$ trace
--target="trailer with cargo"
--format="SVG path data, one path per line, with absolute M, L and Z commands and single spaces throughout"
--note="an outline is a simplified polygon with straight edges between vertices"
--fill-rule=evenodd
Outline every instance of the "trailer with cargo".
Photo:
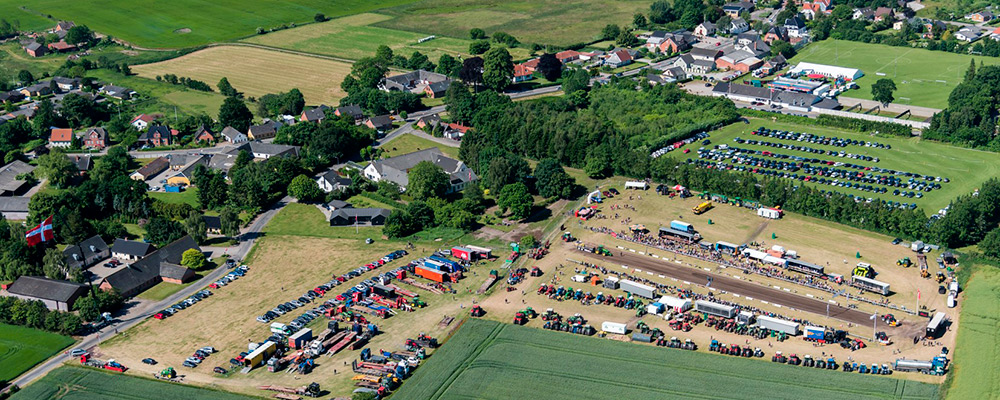
M 937 312 L 931 319 L 928 323 L 926 330 L 926 336 L 933 339 L 939 337 L 940 332 L 945 324 L 946 318 L 946 314 L 942 312 Z
M 786 267 L 787 269 L 805 274 L 820 277 L 825 276 L 824 267 L 822 266 L 794 259 L 786 259 Z
M 308 328 L 304 328 L 289 337 L 288 342 L 288 347 L 294 349 L 300 349 L 305 347 L 309 341 L 313 340 L 312 330 Z
M 472 256 L 472 252 L 469 248 L 465 247 L 453 247 L 451 250 L 451 255 L 459 259 L 466 261 L 472 261 L 471 256 Z
M 886 283 L 862 276 L 852 276 L 851 285 L 860 289 L 880 294 L 886 297 L 890 292 L 890 285 Z
M 718 303 L 701 300 L 694 301 L 694 307 L 695 311 L 725 318 L 732 318 L 739 312 L 737 307 L 720 304 Z
M 803 328 L 804 339 L 811 341 L 816 341 L 825 340 L 826 329 L 822 327 L 812 326 L 807 326 Z
M 774 331 L 782 332 L 792 336 L 799 335 L 800 325 L 801 324 L 762 315 L 756 317 L 757 327 L 764 328 Z
M 258 346 L 249 354 L 243 359 L 244 366 L 253 368 L 262 364 L 268 358 L 275 353 L 277 347 L 275 342 L 267 341 Z
M 730 243 L 722 241 L 719 241 L 714 244 L 714 249 L 718 251 L 727 253 L 736 255 L 740 246 Z
M 428 258 L 448 266 L 452 269 L 445 272 L 450 272 L 461 271 L 464 269 L 461 263 L 436 255 L 432 255 Z
M 470 257 L 474 259 L 488 259 L 492 257 L 492 249 L 488 248 L 470 245 L 466 246 L 471 252 Z
M 381 284 L 377 284 L 372 287 L 373 293 L 386 298 L 392 298 L 396 297 L 396 293 L 395 289 L 389 287 Z
M 674 220 L 670 222 L 669 227 L 676 230 L 683 232 L 692 233 L 692 234 L 696 232 L 693 226 L 689 223 L 684 222 L 682 221 Z
M 700 234 L 696 233 L 690 233 L 682 231 L 677 230 L 669 227 L 659 227 L 659 235 L 662 237 L 668 237 L 680 239 L 685 240 L 692 242 L 696 242 L 701 239 Z
M 437 282 L 441 283 L 450 281 L 449 276 L 443 272 L 439 270 L 422 266 L 418 266 L 414 268 L 414 274 L 427 279 Z
M 650 299 L 654 298 L 655 294 L 655 288 L 647 285 L 632 281 L 626 280 L 619 281 L 620 289 L 633 295 L 645 298 Z
M 929 361 L 902 359 L 897 359 L 894 365 L 894 370 L 904 372 L 919 372 L 932 375 L 943 375 L 946 371 L 948 363 L 948 359 L 943 355 L 935 357 Z

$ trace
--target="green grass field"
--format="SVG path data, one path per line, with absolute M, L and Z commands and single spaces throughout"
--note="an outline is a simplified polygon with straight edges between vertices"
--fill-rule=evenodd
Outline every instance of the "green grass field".
M 836 40 L 831 39 L 810 44 L 790 61 L 790 66 L 802 61 L 861 69 L 865 76 L 858 80 L 859 89 L 846 92 L 842 96 L 866 99 L 872 99 L 870 86 L 880 78 L 892 78 L 898 88 L 895 93 L 896 103 L 943 109 L 947 106 L 947 100 L 950 93 L 963 79 L 971 60 L 975 59 L 977 65 L 982 62 L 988 65 L 1000 64 L 1000 59 L 992 57 L 977 57 L 938 51 Z
M 649 1 L 628 0 L 611 2 L 592 0 L 559 1 L 553 0 L 530 1 L 524 0 L 430 0 L 407 4 L 381 11 L 396 18 L 376 24 L 381 27 L 467 39 L 470 28 L 482 28 L 489 34 L 498 31 L 504 31 L 514 36 L 523 43 L 537 43 L 559 45 L 590 42 L 599 35 L 601 28 L 610 23 L 627 26 L 635 12 L 648 12 Z
M 56 22 L 43 19 L 37 14 L 49 14 L 56 20 L 62 19 L 88 25 L 93 30 L 120 38 L 141 47 L 170 48 L 188 47 L 235 39 L 254 34 L 258 28 L 273 28 L 284 24 L 312 22 L 315 13 L 323 13 L 329 17 L 337 17 L 402 5 L 413 0 L 335 0 L 331 1 L 313 0 L 259 0 L 251 2 L 224 0 L 209 2 L 190 0 L 163 2 L 152 0 L 99 0 L 83 2 L 64 0 L 40 0 L 28 2 L 23 0 L 0 0 L 0 14 L 8 19 L 20 20 L 25 28 L 40 29 L 53 26 Z
M 793 367 L 765 362 L 620 342 L 565 333 L 548 331 L 473 319 L 468 321 L 449 341 L 415 372 L 393 396 L 395 400 L 468 398 L 487 399 L 534 398 L 547 399 L 613 398 L 632 399 L 683 398 L 769 399 L 836 398 L 869 399 L 926 399 L 935 397 L 938 389 L 935 385 L 885 378 Z
M 765 150 L 777 153 L 836 161 L 842 161 L 862 165 L 873 165 L 886 168 L 949 178 L 951 183 L 941 183 L 943 188 L 924 193 L 921 199 L 892 196 L 892 187 L 885 195 L 826 185 L 817 185 L 821 189 L 834 190 L 866 197 L 876 197 L 897 202 L 916 203 L 928 213 L 934 213 L 946 206 L 958 195 L 972 192 L 991 177 L 1000 176 L 1000 161 L 993 153 L 956 147 L 915 138 L 874 138 L 865 134 L 831 128 L 776 122 L 752 118 L 749 124 L 737 123 L 726 126 L 719 130 L 710 132 L 713 145 L 726 144 L 748 149 Z M 749 132 L 762 126 L 769 128 L 885 143 L 892 146 L 891 150 L 852 146 L 841 148 L 752 136 Z M 880 158 L 880 162 L 874 163 L 776 148 L 733 143 L 734 137 L 750 138 L 779 143 L 796 143 L 807 147 L 868 155 Z M 681 159 L 697 158 L 696 151 L 701 145 L 699 141 L 683 147 L 692 151 L 687 154 L 677 151 L 669 152 L 669 156 Z
M 331 238 L 363 239 L 368 238 L 376 239 L 382 237 L 381 227 L 362 226 L 357 228 L 353 227 L 331 227 L 320 210 L 315 206 L 310 204 L 292 203 L 283 208 L 264 228 L 265 235 L 284 235 Z
M 153 199 L 159 200 L 168 203 L 176 204 L 179 203 L 186 203 L 197 209 L 200 208 L 197 193 L 197 188 L 188 188 L 188 189 L 179 193 L 153 192 L 148 192 L 148 196 Z
M 41 379 L 28 386 L 11 397 L 15 400 L 37 400 L 50 399 L 73 400 L 118 400 L 151 399 L 220 400 L 246 400 L 255 398 L 220 391 L 179 384 L 170 383 L 149 379 L 103 371 L 91 368 L 71 366 L 64 366 L 51 372 Z
M 30 328 L 0 324 L 0 381 L 10 380 L 74 343 L 73 338 Z
M 1000 321 L 996 310 L 1000 309 L 1000 272 L 995 267 L 985 266 L 978 267 L 974 273 L 960 298 L 963 302 L 954 355 L 955 362 L 951 366 L 951 382 L 946 398 L 958 400 L 995 398 L 1000 391 Z
M 383 156 L 387 158 L 409 153 L 433 147 L 437 147 L 443 154 L 457 159 L 459 148 L 446 146 L 440 144 L 422 137 L 411 134 L 404 134 L 394 139 L 380 148 L 386 151 Z

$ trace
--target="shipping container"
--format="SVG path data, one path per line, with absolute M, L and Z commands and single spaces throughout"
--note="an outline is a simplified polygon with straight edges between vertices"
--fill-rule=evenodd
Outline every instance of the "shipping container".
M 649 343 L 652 341 L 652 337 L 648 334 L 644 334 L 639 332 L 634 332 L 632 335 L 632 341 L 642 342 L 645 343 Z
M 819 340 L 825 339 L 825 328 L 821 327 L 813 326 L 806 326 L 803 330 L 804 335 L 806 339 Z
M 945 313 L 941 312 L 937 312 L 934 316 L 929 322 L 926 329 L 926 336 L 930 338 L 937 338 L 940 331 L 945 324 L 946 317 Z
M 779 219 L 782 215 L 782 211 L 777 209 L 771 208 L 760 208 L 756 211 L 758 216 L 770 219 Z
M 415 275 L 437 282 L 444 282 L 449 281 L 448 276 L 443 272 L 439 270 L 428 268 L 421 266 L 417 266 L 414 271 Z
M 373 292 L 378 295 L 388 298 L 392 298 L 396 297 L 395 289 L 379 284 L 373 286 Z
M 304 328 L 289 337 L 288 342 L 288 347 L 295 349 L 300 349 L 304 347 L 309 341 L 313 339 L 312 330 L 308 328 Z
M 738 310 L 737 307 L 701 300 L 697 300 L 695 303 L 694 309 L 699 312 L 726 318 L 733 318 L 736 314 Z
M 604 321 L 602 324 L 602 329 L 604 332 L 618 334 L 626 334 L 626 324 Z
M 670 222 L 670 227 L 679 231 L 690 233 L 694 233 L 695 231 L 692 224 L 680 221 L 674 220 Z
M 425 259 L 423 262 L 423 266 L 427 268 L 433 269 L 444 272 L 452 272 L 450 266 L 446 265 L 443 263 L 430 259 Z
M 471 261 L 471 250 L 467 248 L 463 247 L 452 247 L 451 252 L 452 256 L 461 259 L 465 261 Z
M 619 282 L 620 286 L 620 289 L 633 295 L 650 299 L 654 298 L 655 294 L 655 288 L 650 286 L 635 282 L 627 280 L 623 280 Z
M 656 315 L 661 313 L 664 311 L 664 307 L 663 303 L 655 302 L 648 305 L 647 305 L 646 309 L 647 313 Z
M 793 336 L 799 334 L 800 324 L 793 322 L 761 315 L 756 318 L 758 327 L 769 329 L 775 331 L 782 332 Z M 821 329 L 820 336 L 822 339 L 823 332 Z

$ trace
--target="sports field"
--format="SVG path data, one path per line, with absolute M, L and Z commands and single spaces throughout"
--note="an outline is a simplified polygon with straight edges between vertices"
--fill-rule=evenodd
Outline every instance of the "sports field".
M 626 343 L 559 332 L 548 331 L 480 320 L 469 320 L 449 341 L 408 379 L 392 398 L 399 399 L 477 398 L 482 399 L 536 398 L 553 399 L 606 399 L 703 398 L 760 399 L 762 395 L 774 399 L 830 398 L 875 399 L 927 399 L 936 396 L 937 385 L 885 378 L 793 367 L 771 363 Z
M 45 400 L 50 399 L 73 400 L 119 400 L 152 399 L 219 400 L 248 400 L 253 398 L 230 393 L 180 384 L 170 383 L 114 373 L 86 367 L 64 366 L 49 373 L 44 377 L 28 386 L 11 397 L 15 400 Z
M 427 55 L 435 64 L 443 53 L 454 56 L 467 55 L 471 40 L 439 36 L 422 44 L 417 41 L 430 35 L 425 33 L 418 33 L 372 26 L 373 24 L 390 20 L 391 16 L 369 13 L 364 13 L 300 27 L 248 38 L 244 40 L 246 42 L 346 58 L 355 60 L 373 55 L 380 44 L 388 45 L 397 54 L 409 58 L 415 50 Z M 527 57 L 529 52 L 525 49 L 511 49 L 515 59 Z
M 991 266 L 976 266 L 977 271 L 972 276 L 959 298 L 963 303 L 954 355 L 955 361 L 952 365 L 952 377 L 946 398 L 958 400 L 995 398 L 1000 392 L 1000 339 L 1000 321 L 995 310 L 1000 309 L 1000 271 Z
M 992 57 L 976 57 L 946 52 L 829 39 L 810 44 L 796 55 L 788 64 L 792 65 L 802 61 L 860 69 L 866 75 L 858 81 L 859 89 L 845 92 L 843 96 L 867 99 L 872 99 L 870 86 L 880 78 L 892 78 L 898 89 L 895 93 L 896 103 L 944 109 L 947 105 L 947 100 L 951 92 L 963 79 L 971 60 L 975 59 L 977 65 L 982 62 L 988 65 L 1000 64 L 1000 59 Z
M 75 342 L 72 338 L 39 330 L 12 325 L 0 324 L 0 381 L 11 380 L 32 367 Z
M 151 0 L 97 0 L 84 2 L 67 0 L 0 0 L 0 17 L 21 21 L 24 28 L 39 29 L 53 25 L 55 21 L 46 22 L 40 15 L 50 15 L 55 19 L 69 20 L 88 25 L 92 29 L 130 42 L 137 46 L 155 48 L 180 48 L 231 40 L 254 34 L 258 28 L 271 28 L 292 23 L 300 24 L 313 21 L 315 13 L 323 13 L 329 17 L 337 17 L 406 4 L 413 0 L 289 0 L 257 0 L 250 2 L 235 0 L 221 0 L 209 2 L 194 0 L 179 0 L 167 2 Z
M 867 197 L 880 198 L 889 201 L 915 203 L 929 213 L 934 213 L 946 206 L 958 195 L 970 193 L 991 177 L 1000 176 L 1000 161 L 992 153 L 956 147 L 915 138 L 878 138 L 865 134 L 826 127 L 808 126 L 751 118 L 749 124 L 739 123 L 732 124 L 710 133 L 712 145 L 726 144 L 744 149 L 763 150 L 776 153 L 873 166 L 949 178 L 949 183 L 940 183 L 943 188 L 924 193 L 924 198 L 908 198 L 892 195 L 892 187 L 884 195 L 822 184 L 816 187 Z M 891 145 L 892 149 L 883 149 L 853 146 L 843 148 L 753 136 L 749 132 L 762 126 L 769 128 L 883 143 Z M 794 150 L 733 143 L 735 137 L 756 139 L 774 143 L 795 144 L 818 149 L 842 151 L 876 157 L 880 159 L 878 163 L 807 153 Z M 683 159 L 697 159 L 696 150 L 703 145 L 698 142 L 682 147 L 691 151 L 688 155 L 676 150 L 667 155 Z
M 283 92 L 297 87 L 303 94 L 307 104 L 332 104 L 345 95 L 340 88 L 340 82 L 350 71 L 350 64 L 315 57 L 311 57 L 249 47 L 233 46 L 219 46 L 205 49 L 174 59 L 157 63 L 133 66 L 131 71 L 147 78 L 154 78 L 158 75 L 171 74 L 203 81 L 214 87 L 222 77 L 226 77 L 235 88 L 249 96 L 259 96 L 270 93 Z
M 430 0 L 411 3 L 380 11 L 397 18 L 376 24 L 381 27 L 467 39 L 470 28 L 482 28 L 489 34 L 498 31 L 504 31 L 514 36 L 523 43 L 537 43 L 559 45 L 590 42 L 595 39 L 605 25 L 611 23 L 622 25 L 629 25 L 635 12 L 648 12 L 650 3 L 646 1 L 630 0 L 610 2 L 595 0 L 572 0 L 568 1 L 548 0 Z

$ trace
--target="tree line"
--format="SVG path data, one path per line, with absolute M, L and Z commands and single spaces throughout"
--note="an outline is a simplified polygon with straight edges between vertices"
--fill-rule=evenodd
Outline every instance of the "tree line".
M 996 138 L 997 122 L 997 110 L 1000 105 L 1000 66 L 982 66 L 977 69 L 973 60 L 971 61 L 963 82 L 953 89 L 948 99 L 948 107 L 933 116 L 931 126 L 922 134 L 925 138 L 947 142 L 969 147 L 981 148 L 993 151 L 1000 151 L 1000 139 Z

